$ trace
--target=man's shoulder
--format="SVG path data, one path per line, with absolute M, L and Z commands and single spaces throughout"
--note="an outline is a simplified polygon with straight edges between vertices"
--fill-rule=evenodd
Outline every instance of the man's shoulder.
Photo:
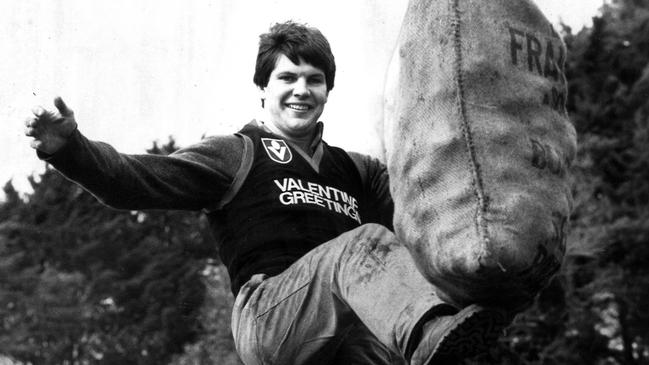
M 372 156 L 371 155 L 353 151 L 345 151 L 354 162 L 358 166 L 365 168 L 369 166 L 377 167 L 384 166 L 383 162 L 377 158 Z
M 225 135 L 205 136 L 198 142 L 189 146 L 182 148 L 170 155 L 170 156 L 202 164 L 223 172 L 228 176 L 234 177 L 244 158 L 245 146 L 245 142 L 241 136 L 234 134 L 229 135 Z
M 179 150 L 180 153 L 191 151 L 224 151 L 230 150 L 234 151 L 241 150 L 242 148 L 241 136 L 234 134 L 228 135 L 219 135 L 205 136 L 198 142 Z

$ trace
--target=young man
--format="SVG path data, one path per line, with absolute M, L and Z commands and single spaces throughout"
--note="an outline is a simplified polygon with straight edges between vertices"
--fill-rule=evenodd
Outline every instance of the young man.
M 318 120 L 334 85 L 335 63 L 328 42 L 318 30 L 291 22 L 274 25 L 267 34 L 261 34 L 254 81 L 261 91 L 267 120 L 251 122 L 235 135 L 209 138 L 168 156 L 120 154 L 107 144 L 87 140 L 78 130 L 73 113 L 59 97 L 55 99 L 56 112 L 37 108 L 27 122 L 26 135 L 34 138 L 32 145 L 41 157 L 110 206 L 127 209 L 174 209 L 203 210 L 210 221 L 223 263 L 227 266 L 236 299 L 232 319 L 232 329 L 237 349 L 245 364 L 380 364 L 399 363 L 403 357 L 411 364 L 441 363 L 484 351 L 506 322 L 502 313 L 474 305 L 458 309 L 439 300 L 432 285 L 418 273 L 410 255 L 391 232 L 392 208 L 385 167 L 377 160 L 330 146 L 321 139 L 323 126 Z

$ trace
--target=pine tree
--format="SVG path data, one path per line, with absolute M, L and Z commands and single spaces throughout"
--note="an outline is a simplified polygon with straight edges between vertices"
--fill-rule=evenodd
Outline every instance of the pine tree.
M 0 313 L 3 319 L 3 330 L 0 334 L 0 351 L 22 361 L 37 364 L 163 364 L 204 331 L 199 316 L 206 292 L 202 276 L 207 260 L 215 255 L 214 246 L 204 219 L 199 219 L 198 212 L 158 211 L 119 211 L 103 206 L 92 196 L 48 167 L 43 175 L 30 179 L 34 192 L 22 200 L 9 183 L 4 187 L 8 199 L 0 207 Z M 155 143 L 150 152 L 167 154 L 177 148 L 171 139 L 168 144 L 159 147 Z

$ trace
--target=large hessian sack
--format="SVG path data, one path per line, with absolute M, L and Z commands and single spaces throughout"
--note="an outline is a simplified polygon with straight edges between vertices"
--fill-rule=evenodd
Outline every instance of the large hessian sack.
M 565 109 L 567 87 L 564 73 L 565 45 L 538 8 L 528 0 L 410 0 L 386 82 L 385 101 L 385 141 L 392 193 L 395 203 L 395 232 L 408 247 L 423 275 L 436 286 L 445 299 L 460 305 L 472 302 L 517 307 L 529 302 L 560 268 L 565 250 L 567 222 L 572 203 L 568 171 L 576 152 L 576 134 Z

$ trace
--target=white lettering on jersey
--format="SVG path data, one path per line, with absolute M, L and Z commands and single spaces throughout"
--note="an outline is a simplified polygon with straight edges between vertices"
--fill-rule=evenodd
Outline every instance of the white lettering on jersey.
M 342 214 L 362 224 L 358 210 L 358 202 L 353 196 L 345 192 L 335 188 L 327 186 L 323 186 L 316 183 L 308 182 L 304 183 L 301 179 L 287 178 L 274 180 L 274 182 L 281 192 L 279 195 L 279 202 L 284 205 L 305 204 L 316 205 L 337 213 Z

